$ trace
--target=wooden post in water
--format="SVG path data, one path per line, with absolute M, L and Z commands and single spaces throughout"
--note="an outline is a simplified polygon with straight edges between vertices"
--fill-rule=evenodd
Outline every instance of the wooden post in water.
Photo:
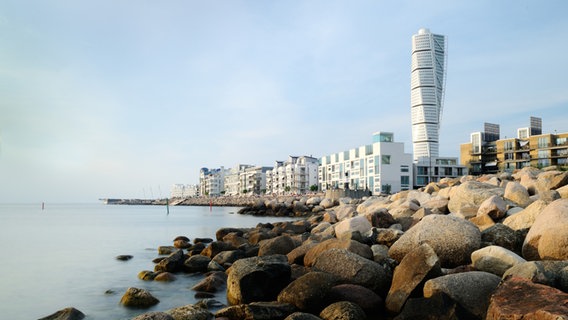
M 167 211 L 167 215 L 169 215 L 169 200 L 170 199 L 166 198 L 166 205 Z

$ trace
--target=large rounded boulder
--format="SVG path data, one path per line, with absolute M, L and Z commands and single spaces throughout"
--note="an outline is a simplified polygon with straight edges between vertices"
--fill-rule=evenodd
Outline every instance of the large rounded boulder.
M 448 203 L 448 208 L 451 213 L 460 213 L 466 216 L 475 216 L 477 213 L 482 203 L 487 199 L 495 195 L 499 196 L 503 196 L 504 190 L 501 188 L 488 184 L 475 181 L 467 181 L 454 189 Z
M 424 243 L 429 244 L 439 258 L 442 267 L 446 268 L 450 268 L 470 263 L 470 257 L 472 252 L 480 248 L 481 240 L 481 235 L 480 231 L 473 223 L 458 217 L 447 215 L 428 215 L 405 233 L 393 244 L 389 250 L 389 256 L 400 262 L 410 251 Z
M 302 311 L 306 311 L 317 314 L 328 304 L 329 294 L 332 288 L 338 281 L 338 277 L 328 273 L 320 272 L 309 272 L 290 283 L 287 287 L 282 290 L 278 296 L 277 301 L 283 303 L 288 303 L 295 306 L 298 309 Z
M 152 295 L 151 293 L 144 289 L 129 287 L 121 299 L 120 303 L 125 306 L 129 307 L 140 308 L 147 308 L 159 303 L 159 300 Z
M 523 244 L 522 252 L 525 259 L 530 260 L 568 260 L 568 199 L 560 199 L 553 202 L 546 207 L 536 219 L 528 233 Z

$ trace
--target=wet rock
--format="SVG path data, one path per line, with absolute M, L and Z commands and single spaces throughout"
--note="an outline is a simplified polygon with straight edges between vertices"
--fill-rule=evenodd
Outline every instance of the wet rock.
M 137 316 L 131 319 L 134 320 L 175 320 L 172 316 L 164 312 L 149 312 Z
M 356 284 L 361 285 L 384 296 L 388 291 L 392 278 L 390 272 L 381 265 L 344 249 L 331 249 L 321 253 L 316 259 L 312 270 L 326 272 L 337 276 L 346 283 Z
M 176 276 L 173 274 L 169 272 L 160 272 L 155 276 L 154 281 L 170 282 L 176 280 Z
M 214 293 L 219 291 L 225 287 L 227 282 L 227 275 L 223 272 L 218 271 L 216 272 L 212 272 L 208 274 L 206 278 L 205 278 L 198 283 L 192 287 L 192 290 L 211 293 Z
M 230 244 L 222 241 L 214 241 L 209 244 L 201 253 L 201 254 L 210 258 L 214 258 L 219 252 L 226 251 L 236 250 L 237 248 Z
M 154 272 L 178 272 L 183 270 L 184 266 L 185 256 L 182 250 L 176 248 L 176 251 L 171 254 L 167 257 L 158 263 L 154 268 Z
M 391 313 L 398 314 L 401 310 L 404 304 L 413 292 L 417 291 L 421 292 L 424 284 L 428 279 L 436 277 L 442 274 L 440 266 L 440 262 L 434 250 L 426 242 L 408 253 L 394 270 L 392 283 L 385 302 L 386 309 Z
M 290 283 L 289 285 L 280 292 L 277 299 L 279 302 L 291 304 L 301 311 L 305 311 L 313 313 L 318 313 L 328 304 L 329 300 L 328 296 L 332 288 L 338 281 L 337 277 L 327 273 L 321 272 L 309 272 Z
M 523 244 L 522 254 L 525 259 L 530 260 L 538 260 L 542 259 L 553 260 L 563 260 L 568 259 L 568 226 L 568 199 L 559 199 L 548 205 L 536 219 L 528 233 Z
M 309 250 L 306 254 L 304 258 L 304 265 L 308 267 L 312 266 L 314 263 L 316 258 L 324 252 L 333 248 L 345 249 L 361 256 L 368 259 L 372 259 L 373 255 L 370 247 L 366 245 L 353 240 L 347 240 L 349 239 L 341 240 L 333 238 L 324 241 L 318 244 Z
M 123 261 L 127 261 L 133 258 L 133 256 L 131 255 L 120 255 L 115 258 L 118 260 Z
M 485 319 L 486 312 L 489 304 L 489 300 L 492 294 L 500 283 L 501 278 L 491 273 L 476 271 L 468 272 L 447 275 L 429 280 L 426 282 L 423 290 L 425 298 L 429 298 L 439 294 L 445 294 L 472 316 L 478 319 Z
M 321 311 L 319 317 L 325 320 L 333 320 L 337 319 L 348 320 L 362 320 L 367 318 L 365 313 L 361 307 L 356 304 L 352 302 L 344 301 L 340 301 L 342 302 L 337 302 L 330 305 Z
M 132 287 L 129 287 L 121 299 L 120 303 L 125 306 L 129 307 L 140 308 L 147 308 L 159 303 L 159 300 L 152 296 L 151 293 L 146 290 Z
M 430 215 L 425 217 L 412 228 L 403 234 L 389 249 L 389 255 L 397 261 L 401 261 L 404 256 L 413 249 L 423 243 L 427 243 L 433 248 L 440 260 L 442 267 L 449 268 L 470 263 L 470 254 L 479 248 L 481 243 L 481 234 L 479 230 L 475 225 L 468 221 L 454 216 L 436 215 Z
M 512 277 L 503 282 L 497 289 L 491 298 L 487 313 L 487 320 L 500 319 L 568 319 L 568 294 L 554 288 L 540 284 L 536 284 L 526 279 Z
M 159 246 L 158 249 L 158 254 L 161 255 L 169 255 L 173 253 L 178 250 L 178 249 L 173 246 Z
M 63 309 L 56 312 L 48 316 L 44 317 L 38 320 L 80 320 L 85 318 L 85 314 L 84 314 L 80 311 L 79 310 L 72 307 L 68 307 L 68 308 Z
M 165 312 L 168 314 L 175 320 L 213 320 L 214 318 L 213 314 L 206 309 L 191 304 L 171 309 Z
M 283 319 L 296 311 L 293 306 L 284 303 L 272 302 L 255 302 L 248 304 L 241 304 L 227 307 L 220 310 L 215 313 L 215 319 L 228 319 L 232 320 L 251 319 L 260 320 Z
M 202 272 L 206 272 L 209 264 L 211 260 L 209 257 L 202 255 L 194 255 L 185 260 L 184 265 L 185 271 L 191 273 Z
M 286 256 L 282 255 L 274 255 L 270 256 L 256 257 L 247 258 L 236 261 L 228 271 L 227 290 L 227 299 L 229 303 L 233 305 L 253 302 L 256 301 L 273 301 L 281 290 L 288 285 L 290 281 L 291 269 Z
M 138 278 L 142 280 L 148 281 L 152 281 L 159 273 L 160 272 L 148 271 L 150 270 L 145 270 L 138 273 Z

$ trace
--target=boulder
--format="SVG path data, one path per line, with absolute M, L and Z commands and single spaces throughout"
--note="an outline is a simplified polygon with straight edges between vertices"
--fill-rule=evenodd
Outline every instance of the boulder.
M 227 301 L 233 305 L 253 302 L 256 301 L 271 301 L 275 300 L 279 292 L 290 283 L 291 269 L 286 256 L 282 255 L 273 255 L 269 256 L 254 257 L 237 260 L 228 271 L 227 290 Z
M 147 281 L 153 281 L 155 278 L 159 273 L 160 272 L 156 272 L 147 270 L 142 270 L 144 271 L 139 272 L 137 276 L 139 279 Z
M 482 246 L 494 245 L 499 246 L 514 252 L 520 254 L 522 246 L 522 243 L 524 239 L 519 232 L 512 229 L 505 225 L 500 223 L 497 223 L 480 232 L 481 236 Z
M 313 270 L 326 272 L 337 276 L 346 283 L 356 284 L 361 285 L 374 291 L 384 296 L 388 291 L 391 281 L 392 276 L 386 268 L 379 264 L 344 249 L 330 249 L 323 252 L 317 257 L 313 266 Z
M 565 289 L 566 287 L 564 283 L 566 276 L 564 269 L 568 267 L 568 261 L 559 261 L 549 260 L 547 261 L 533 261 L 521 263 L 514 266 L 509 269 L 504 273 L 502 278 L 505 279 L 509 277 L 515 277 L 522 278 L 538 283 L 561 289 Z
M 41 320 L 80 320 L 85 318 L 85 314 L 84 314 L 80 311 L 79 310 L 72 307 L 68 307 L 68 308 L 63 309 L 56 312 L 48 316 L 38 319 Z
M 502 283 L 493 294 L 487 312 L 487 320 L 506 319 L 568 319 L 568 294 L 557 289 L 547 286 L 541 284 L 537 284 L 522 278 L 511 277 Z
M 323 207 L 324 209 L 328 209 L 334 206 L 335 204 L 333 200 L 334 199 L 327 198 L 323 198 L 325 199 L 322 199 L 319 205 Z
M 376 244 L 371 246 L 371 249 L 373 253 L 373 261 L 378 262 L 382 262 L 389 258 L 388 253 L 388 249 L 389 249 L 386 245 L 380 244 Z
M 536 219 L 528 233 L 523 244 L 522 253 L 524 258 L 528 260 L 539 260 L 543 259 L 550 260 L 568 260 L 568 199 L 560 199 L 553 202 L 546 207 Z
M 191 304 L 171 309 L 164 312 L 171 315 L 174 320 L 213 320 L 214 318 L 213 314 L 206 309 Z
M 521 207 L 527 207 L 531 202 L 530 196 L 528 190 L 522 185 L 518 182 L 508 182 L 505 188 L 504 198 L 509 200 L 515 203 Z
M 233 320 L 248 319 L 262 320 L 283 319 L 297 310 L 291 305 L 272 301 L 270 302 L 255 302 L 248 304 L 243 304 L 226 307 L 220 310 L 215 313 L 215 319 L 229 319 Z
M 341 221 L 345 219 L 353 217 L 357 212 L 356 210 L 356 206 L 354 205 L 346 204 L 342 204 L 334 208 L 334 211 L 336 216 L 339 221 Z
M 152 296 L 151 293 L 144 289 L 135 288 L 130 286 L 120 300 L 120 304 L 128 307 L 141 308 L 147 308 L 159 303 L 159 300 Z
M 549 171 L 540 173 L 537 178 L 536 185 L 536 189 L 539 194 L 543 192 L 551 190 L 555 190 L 564 186 L 568 184 L 568 172 L 564 172 L 553 170 L 555 171 Z
M 345 249 L 361 256 L 368 259 L 372 259 L 373 255 L 370 247 L 354 240 L 345 239 L 341 240 L 339 239 L 333 238 L 324 241 L 318 244 L 312 248 L 308 250 L 304 257 L 304 266 L 311 267 L 314 263 L 316 258 L 324 252 L 333 248 Z
M 222 241 L 229 244 L 234 247 L 237 248 L 242 245 L 245 244 L 249 243 L 249 241 L 243 237 L 243 236 L 238 233 L 234 232 L 230 233 L 229 233 L 223 237 Z
M 472 264 L 477 270 L 491 273 L 500 277 L 510 268 L 517 264 L 525 262 L 527 261 L 513 252 L 504 248 L 497 246 L 488 246 L 475 251 L 471 255 Z
M 322 320 L 319 317 L 309 313 L 298 312 L 294 312 L 284 319 L 285 320 Z
M 556 190 L 559 194 L 561 198 L 568 198 L 568 185 L 567 185 L 557 189 Z
M 164 259 L 159 262 L 154 268 L 154 272 L 178 272 L 183 270 L 184 266 L 185 256 L 182 250 L 178 249 L 177 250 Z
M 392 246 L 404 233 L 403 231 L 397 229 L 389 228 L 387 229 L 381 228 L 377 229 L 375 229 L 373 235 L 377 235 L 374 238 L 376 243 L 384 245 L 388 247 Z
M 280 254 L 285 255 L 292 251 L 296 246 L 295 242 L 293 241 L 291 237 L 286 235 L 282 235 L 271 239 L 265 240 L 260 241 L 259 246 L 260 244 L 258 256 L 264 256 L 276 254 Z
M 173 242 L 175 248 L 182 249 L 186 249 L 191 247 L 192 246 L 190 242 L 183 239 L 177 239 L 179 240 L 175 240 L 174 243 Z
M 173 253 L 178 250 L 178 249 L 173 246 L 159 246 L 158 249 L 158 254 L 161 255 L 169 255 Z
M 332 287 L 338 282 L 338 277 L 328 273 L 320 272 L 309 272 L 290 283 L 287 287 L 282 290 L 278 296 L 277 301 L 283 303 L 287 303 L 295 306 L 298 310 L 305 311 L 312 313 L 319 313 L 330 301 L 329 295 Z
M 155 276 L 154 281 L 169 282 L 174 281 L 176 280 L 176 276 L 172 273 L 168 272 L 160 272 Z
M 386 208 L 383 208 L 378 210 L 370 212 L 364 215 L 369 221 L 373 227 L 382 228 L 388 228 L 392 225 L 396 223 L 396 221 L 388 211 Z
M 436 197 L 426 202 L 421 204 L 423 208 L 428 209 L 433 213 L 436 214 L 445 214 L 449 213 L 448 205 L 449 203 L 449 199 L 440 197 Z
M 487 229 L 494 225 L 495 225 L 495 223 L 491 217 L 487 214 L 482 214 L 484 215 L 480 215 L 467 219 L 471 222 L 476 225 L 479 229 L 482 232 Z
M 287 254 L 288 262 L 291 264 L 298 264 L 303 265 L 304 263 L 304 259 L 307 252 L 318 244 L 317 242 L 304 242 L 303 244 L 298 247 L 295 248 Z
M 430 298 L 412 298 L 408 299 L 400 314 L 393 319 L 395 320 L 455 320 L 462 319 L 457 316 L 458 311 L 455 302 L 443 295 L 437 295 Z M 463 319 L 469 319 L 467 316 Z
M 360 285 L 348 284 L 340 284 L 333 287 L 329 293 L 329 296 L 332 302 L 349 301 L 359 305 L 368 315 L 381 313 L 383 306 L 383 299 L 377 294 L 371 290 Z
M 412 228 L 403 234 L 389 249 L 389 256 L 398 261 L 402 260 L 406 254 L 423 243 L 427 243 L 433 248 L 440 260 L 442 267 L 449 268 L 470 263 L 470 256 L 473 251 L 479 249 L 481 241 L 481 234 L 478 228 L 472 223 L 468 221 L 454 216 L 446 215 L 429 215 L 425 217 Z
M 177 320 L 169 314 L 164 312 L 160 312 L 152 311 L 154 312 L 150 312 L 144 313 L 133 318 L 131 319 L 134 320 Z
M 184 264 L 184 268 L 186 272 L 192 273 L 199 272 L 206 272 L 207 270 L 208 264 L 209 264 L 211 260 L 209 257 L 201 255 L 194 255 L 185 260 Z
M 133 258 L 133 256 L 131 255 L 120 255 L 116 256 L 116 259 L 120 261 L 127 261 Z
M 360 232 L 362 234 L 366 234 L 371 230 L 372 226 L 365 216 L 357 216 L 352 218 L 347 218 L 339 222 L 335 226 L 335 233 L 337 238 L 341 238 L 344 233 L 356 231 Z
M 366 319 L 366 315 L 362 308 L 356 304 L 352 302 L 346 301 L 340 301 L 332 304 L 326 307 L 319 315 L 323 320 L 335 320 L 339 319 L 344 320 L 361 320 Z
M 315 234 L 323 232 L 328 228 L 332 226 L 332 224 L 328 222 L 322 222 L 320 223 L 311 229 L 310 233 Z
M 502 223 L 514 230 L 528 229 L 532 226 L 537 217 L 544 209 L 548 205 L 549 204 L 542 200 L 536 200 L 525 208 L 525 209 L 519 212 L 509 216 Z
M 222 241 L 216 241 L 209 243 L 209 244 L 200 254 L 208 257 L 212 259 L 216 256 L 219 252 L 226 251 L 236 250 L 237 248 L 230 244 Z
M 214 293 L 219 291 L 226 285 L 227 279 L 227 275 L 223 272 L 219 271 L 215 271 L 208 274 L 208 276 L 202 280 L 192 287 L 192 290 L 196 291 Z
M 467 272 L 452 274 L 429 280 L 426 282 L 423 290 L 425 298 L 429 298 L 439 294 L 445 294 L 466 311 L 466 313 L 477 319 L 485 319 L 486 312 L 489 304 L 489 300 L 492 294 L 500 283 L 501 278 L 491 273 L 476 271 Z
M 230 233 L 235 233 L 239 236 L 243 236 L 244 233 L 243 230 L 236 228 L 221 228 L 216 231 L 216 240 L 218 241 L 222 241 L 223 238 Z
M 425 242 L 408 253 L 394 270 L 392 283 L 385 302 L 386 309 L 391 313 L 398 314 L 407 300 L 416 289 L 421 293 L 424 282 L 431 278 L 439 276 L 442 274 L 440 266 L 440 262 L 436 254 L 430 245 Z
M 310 206 L 314 206 L 319 205 L 322 199 L 321 198 L 316 196 L 317 197 L 313 197 L 309 198 L 306 202 L 306 205 Z
M 214 261 L 220 265 L 224 267 L 228 267 L 234 263 L 236 261 L 240 259 L 245 258 L 245 252 L 242 250 L 231 250 L 227 251 L 224 251 L 220 252 L 216 255 L 214 257 L 211 261 Z
M 503 196 L 504 192 L 502 188 L 496 187 L 492 185 L 474 181 L 468 181 L 455 188 L 452 192 L 448 205 L 449 211 L 453 213 L 461 213 L 467 217 L 476 215 L 480 205 L 484 201 L 494 195 Z
M 360 216 L 361 215 L 365 215 L 378 211 L 383 208 L 387 207 L 389 202 L 388 198 L 384 197 L 381 197 L 373 196 L 371 197 L 370 197 L 362 203 L 358 205 L 356 209 Z
M 496 220 L 501 218 L 505 216 L 507 209 L 507 205 L 504 200 L 500 197 L 494 195 L 482 202 L 477 212 L 477 216 L 487 215 L 491 217 L 492 219 Z

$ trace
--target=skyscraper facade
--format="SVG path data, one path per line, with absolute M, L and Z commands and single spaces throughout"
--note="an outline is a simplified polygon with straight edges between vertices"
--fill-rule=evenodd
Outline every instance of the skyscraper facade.
M 447 54 L 447 42 L 445 36 L 431 33 L 428 29 L 422 28 L 412 38 L 411 88 L 411 109 L 412 133 L 414 162 L 424 158 L 439 157 L 439 131 L 444 97 Z

